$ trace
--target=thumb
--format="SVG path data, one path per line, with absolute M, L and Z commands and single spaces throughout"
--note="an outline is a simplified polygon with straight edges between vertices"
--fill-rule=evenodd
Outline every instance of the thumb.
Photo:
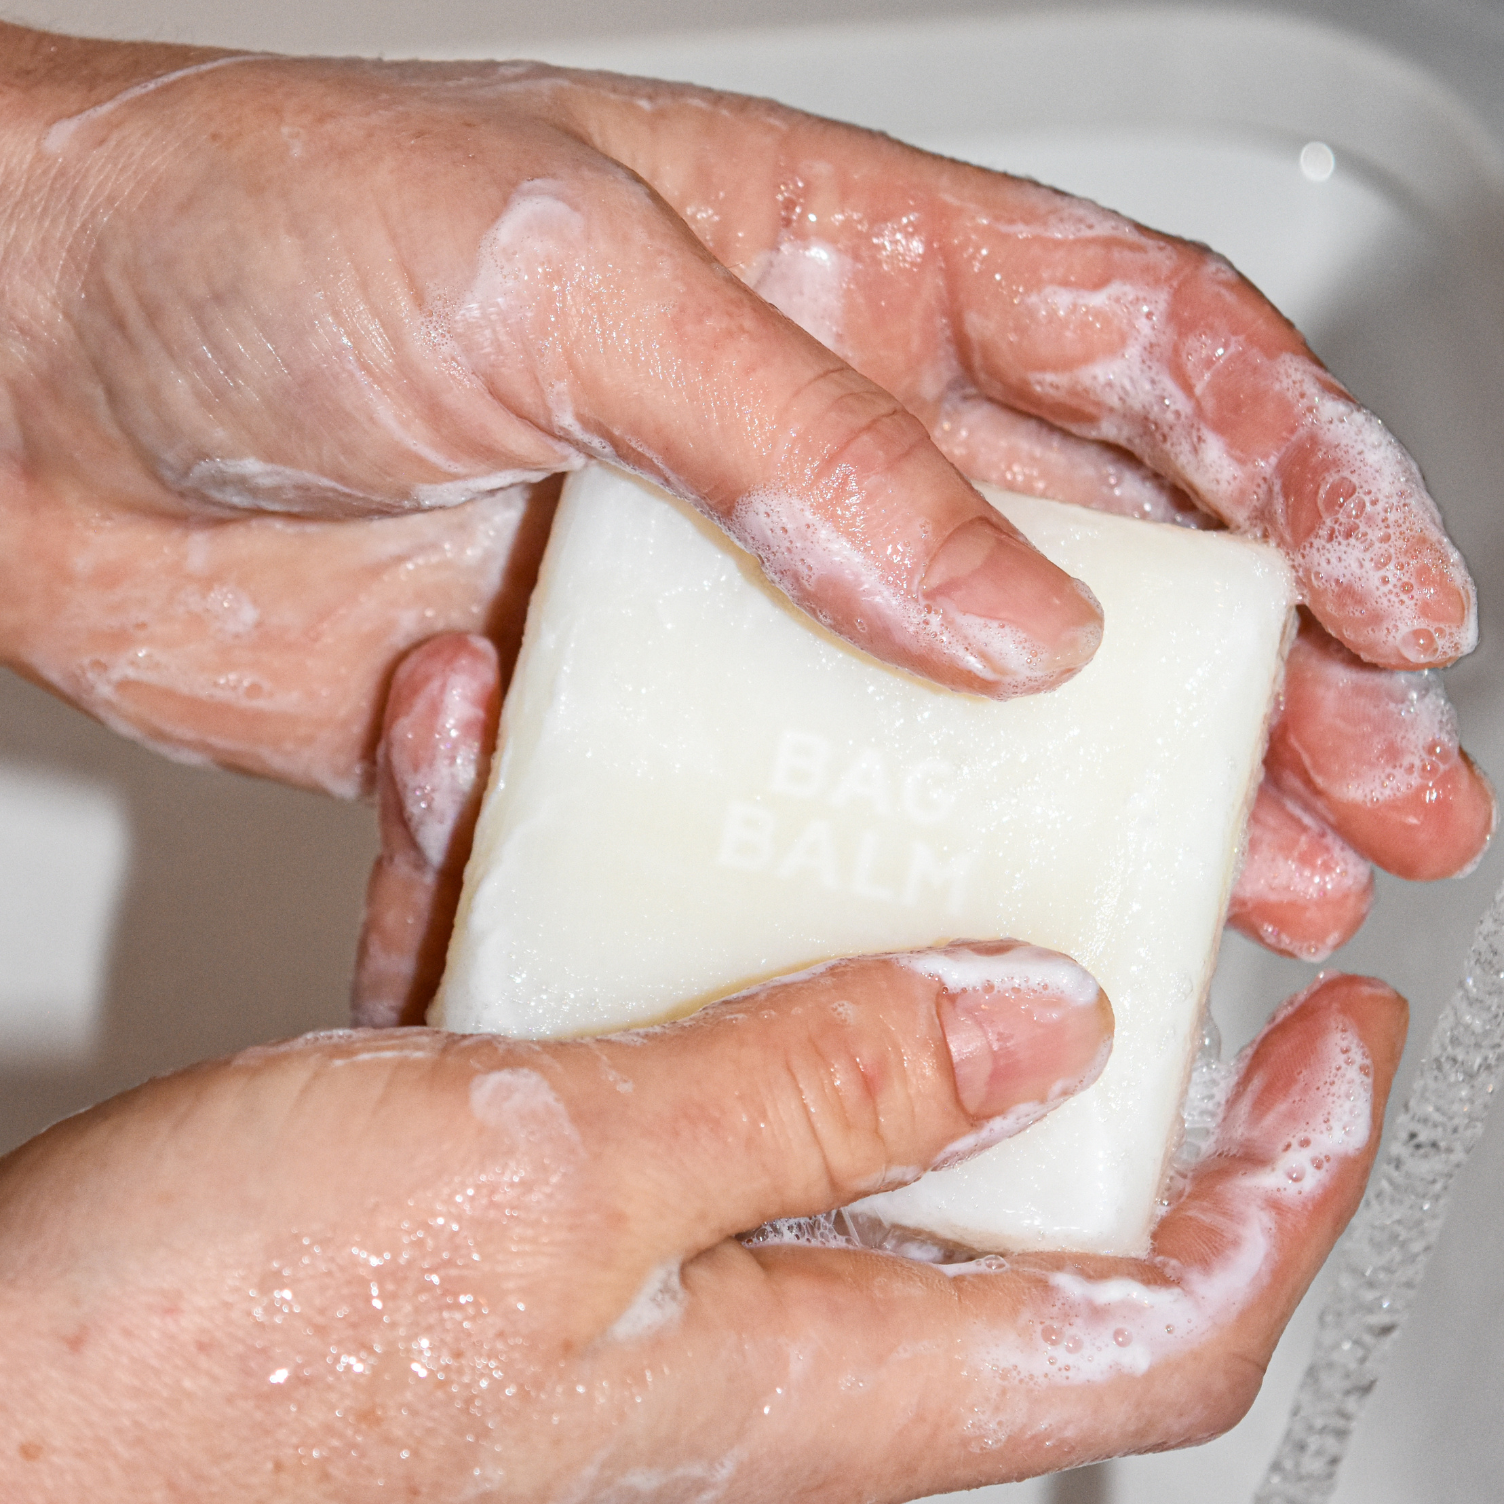
M 1096 1079 L 1110 1052 L 1113 1016 L 1106 998 L 1090 975 L 1064 955 L 1011 940 L 957 944 L 934 951 L 839 961 L 738 995 L 670 1027 L 556 1047 L 582 1137 L 598 1146 L 597 1177 L 634 1227 L 645 1263 L 691 1256 L 729 1236 L 777 1218 L 813 1215 L 914 1179 L 938 1161 L 952 1162 L 1017 1132 Z
M 1044 558 L 967 483 L 936 448 L 917 418 L 720 266 L 657 194 L 617 165 L 594 157 L 568 178 L 523 182 L 483 241 L 478 274 L 450 326 L 456 345 L 502 406 L 580 451 L 643 473 L 700 508 L 756 556 L 773 582 L 832 631 L 876 656 L 956 689 L 1000 697 L 1050 688 L 1083 667 L 1101 639 L 1101 611 L 1090 591 Z M 839 279 L 839 265 L 818 274 Z

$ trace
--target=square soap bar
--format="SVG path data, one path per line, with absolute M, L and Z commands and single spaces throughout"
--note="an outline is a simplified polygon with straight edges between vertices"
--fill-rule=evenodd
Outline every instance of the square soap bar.
M 1145 1249 L 1179 1119 L 1295 599 L 1289 570 L 1271 547 L 1227 535 L 1152 524 L 984 489 L 984 494 L 1053 560 L 1092 586 L 1105 608 L 1104 641 L 1091 665 L 1048 694 L 1000 702 L 951 693 L 877 662 L 823 630 L 767 583 L 755 561 L 687 506 L 623 472 L 593 466 L 568 480 L 534 596 L 432 1024 L 534 1038 L 579 1036 L 674 1018 L 737 989 L 838 956 L 925 947 L 958 938 L 1016 937 L 1074 955 L 1104 986 L 1116 1014 L 1115 1050 L 1097 1083 L 1022 1133 L 968 1162 L 862 1204 L 889 1221 L 982 1249 L 1059 1248 L 1137 1255 Z

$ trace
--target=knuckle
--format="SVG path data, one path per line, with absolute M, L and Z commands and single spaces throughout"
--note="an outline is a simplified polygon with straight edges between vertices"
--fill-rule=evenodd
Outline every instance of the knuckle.
M 889 1029 L 869 1030 L 860 1036 L 834 1019 L 817 1022 L 788 1061 L 794 1100 L 799 1103 L 804 1136 L 811 1146 L 832 1197 L 843 1202 L 912 1179 L 923 1166 L 914 1166 L 917 1106 L 902 1047 Z
M 816 490 L 848 487 L 853 477 L 883 476 L 901 467 L 916 451 L 928 447 L 931 441 L 922 423 L 889 394 L 843 364 L 834 361 L 803 384 L 787 399 L 777 430 L 788 435 L 788 457 L 797 460 Z M 814 446 L 809 453 L 798 453 L 807 446 Z

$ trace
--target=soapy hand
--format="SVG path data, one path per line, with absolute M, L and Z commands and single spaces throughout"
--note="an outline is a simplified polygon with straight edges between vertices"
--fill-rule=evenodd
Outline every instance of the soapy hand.
M 639 1034 L 543 1045 L 407 1029 L 306 1037 L 163 1078 L 62 1123 L 0 1163 L 1 1496 L 50 1504 L 106 1494 L 116 1500 L 368 1499 L 380 1491 L 431 1499 L 900 1500 L 1208 1438 L 1235 1422 L 1251 1402 L 1280 1329 L 1361 1196 L 1404 1032 L 1404 1002 L 1377 982 L 1331 976 L 1285 1009 L 1237 1066 L 1219 1128 L 1139 1259 L 1040 1254 L 940 1267 L 854 1246 L 822 1212 L 908 1178 L 990 1124 L 1015 1128 L 1095 1077 L 1111 1033 L 1107 1003 L 1009 986 L 1011 941 L 972 947 L 956 992 L 902 956 L 838 962 Z
M 1211 517 L 1270 538 L 1290 555 L 1311 604 L 1313 653 L 1297 657 L 1279 745 L 1293 748 L 1262 800 L 1236 921 L 1280 947 L 1314 955 L 1351 931 L 1367 906 L 1366 859 L 1446 873 L 1473 861 L 1492 825 L 1492 798 L 1446 728 L 1397 781 L 1386 758 L 1402 740 L 1405 682 L 1382 676 L 1462 654 L 1476 633 L 1472 586 L 1407 456 L 1310 356 L 1295 331 L 1220 259 L 1067 197 L 754 99 L 524 64 L 407 65 L 279 59 L 70 41 L 4 27 L 6 307 L 0 435 L 0 655 L 117 728 L 170 751 L 349 794 L 367 785 L 384 686 L 403 651 L 443 630 L 485 631 L 510 659 L 549 511 L 537 479 L 598 456 L 645 472 L 725 525 L 794 599 L 851 642 L 953 688 L 1002 695 L 1048 687 L 1089 659 L 1101 625 L 1093 600 L 994 516 L 959 473 L 1151 518 Z M 1369 724 L 1335 713 L 1333 652 L 1316 621 L 1371 661 L 1341 671 L 1374 687 Z

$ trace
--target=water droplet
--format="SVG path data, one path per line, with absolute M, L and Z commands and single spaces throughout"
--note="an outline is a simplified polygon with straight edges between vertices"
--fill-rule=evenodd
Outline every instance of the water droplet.
M 1041 1330 L 1041 1338 L 1048 1347 L 1058 1345 L 1061 1340 L 1061 1331 L 1053 1325 L 1046 1325 Z
M 1124 1348 L 1130 1345 L 1132 1341 L 1132 1334 L 1125 1328 L 1117 1328 L 1113 1334 L 1113 1339 L 1116 1345 Z

